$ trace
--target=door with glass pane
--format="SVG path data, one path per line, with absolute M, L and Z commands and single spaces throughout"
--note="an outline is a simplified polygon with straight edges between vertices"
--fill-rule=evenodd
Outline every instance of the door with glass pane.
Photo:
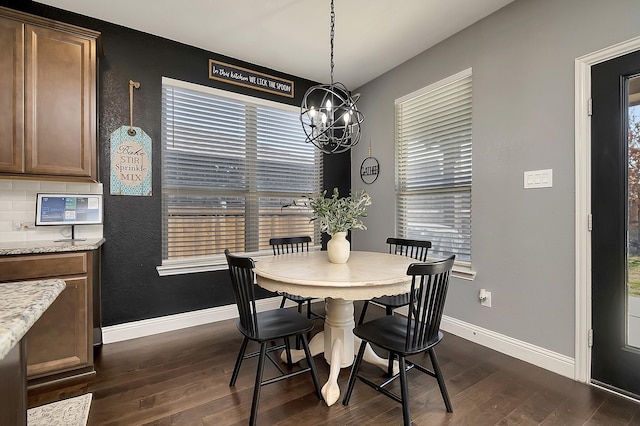
M 591 170 L 592 186 L 591 191 L 593 220 L 592 241 L 592 311 L 593 339 L 591 375 L 593 382 L 631 396 L 640 397 L 640 52 L 635 52 L 592 67 L 592 90 L 593 112 L 592 119 Z

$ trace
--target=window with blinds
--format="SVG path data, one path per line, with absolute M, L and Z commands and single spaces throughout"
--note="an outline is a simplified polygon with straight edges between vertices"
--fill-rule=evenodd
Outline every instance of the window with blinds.
M 432 242 L 430 253 L 436 256 L 446 256 L 456 253 L 456 261 L 471 262 L 472 139 L 472 75 L 470 69 L 396 100 L 396 162 L 397 232 L 400 237 L 428 240 Z
M 308 235 L 319 242 L 319 232 L 310 221 L 312 214 L 301 200 L 305 197 L 319 195 L 322 179 L 322 157 L 312 144 L 306 143 L 297 108 L 285 105 L 164 78 L 162 89 L 162 158 L 163 260 L 168 260 L 220 255 L 226 247 L 233 252 L 253 253 L 269 249 L 269 237 Z

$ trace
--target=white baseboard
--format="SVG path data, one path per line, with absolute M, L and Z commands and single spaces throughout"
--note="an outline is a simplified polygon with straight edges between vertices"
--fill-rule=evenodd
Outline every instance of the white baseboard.
M 574 359 L 570 357 L 503 335 L 445 315 L 442 320 L 441 326 L 442 330 L 463 338 L 569 378 L 574 379 Z M 233 304 L 224 306 L 128 323 L 102 328 L 103 338 L 103 343 L 108 344 L 209 323 L 231 319 L 238 317 L 237 306 Z M 279 308 L 281 297 L 273 297 L 256 301 L 257 310 L 261 311 Z M 288 301 L 286 306 L 296 306 Z M 395 311 L 401 313 L 402 309 Z
M 445 315 L 442 319 L 441 325 L 441 329 L 457 336 L 529 363 L 574 380 L 575 370 L 575 359 L 528 343 L 502 334 L 467 323 Z
M 103 327 L 102 330 L 104 344 L 113 343 L 185 328 L 236 318 L 238 317 L 238 312 L 236 304 L 223 306 L 144 320 L 111 326 Z M 262 311 L 279 308 L 281 300 L 280 296 L 271 298 L 256 300 L 256 307 L 258 311 Z

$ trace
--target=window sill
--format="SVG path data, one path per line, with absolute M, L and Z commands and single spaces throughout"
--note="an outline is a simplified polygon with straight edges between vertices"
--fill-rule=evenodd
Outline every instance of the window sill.
M 451 276 L 461 279 L 471 281 L 475 279 L 476 275 L 476 271 L 473 270 L 470 262 L 462 261 L 455 261 L 452 269 Z M 427 261 L 443 260 L 441 257 L 436 257 L 428 256 Z
M 470 264 L 464 263 L 460 263 L 456 262 L 453 267 L 451 275 L 456 278 L 471 281 L 475 279 L 476 275 L 476 271 L 472 270 Z
M 166 276 L 186 274 L 213 271 L 228 269 L 225 256 L 212 256 L 195 259 L 168 261 L 164 261 L 163 264 L 156 267 L 159 276 Z
M 226 270 L 228 269 L 226 259 L 224 255 L 217 255 L 215 256 L 208 256 L 196 258 L 169 260 L 163 261 L 163 264 L 156 267 L 159 276 L 166 276 Z M 457 278 L 471 281 L 475 279 L 476 272 L 471 269 L 471 264 L 464 262 L 455 262 L 452 272 L 452 276 Z M 257 260 L 261 258 L 273 256 L 272 251 L 259 251 L 261 252 L 244 253 L 245 255 Z M 310 252 L 320 250 L 319 246 L 310 248 Z
M 164 260 L 162 264 L 156 267 L 159 276 L 166 276 L 206 272 L 228 270 L 228 267 L 225 255 L 216 255 L 214 256 L 205 256 L 196 258 L 192 258 L 171 260 Z M 241 253 L 255 260 L 262 258 L 274 256 L 271 250 L 257 252 Z M 320 247 L 309 247 L 310 252 L 320 250 Z

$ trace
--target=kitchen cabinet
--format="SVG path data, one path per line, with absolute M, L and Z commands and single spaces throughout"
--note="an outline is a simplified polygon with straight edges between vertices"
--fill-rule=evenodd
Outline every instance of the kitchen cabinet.
M 43 254 L 34 254 L 0 257 L 0 280 L 4 282 L 55 279 L 63 279 L 67 286 L 49 308 L 26 334 L 26 350 L 27 376 L 30 387 L 51 381 L 84 374 L 94 374 L 93 352 L 94 318 L 93 314 L 94 298 L 94 291 L 99 292 L 99 250 Z
M 21 339 L 8 353 L 4 358 L 0 359 L 0 393 L 2 397 L 0 400 L 0 424 L 5 425 L 25 425 L 27 421 L 27 386 L 25 354 L 26 352 L 25 340 Z
M 0 7 L 0 109 L 3 113 L 0 122 L 0 175 L 69 178 L 73 180 L 97 180 L 96 116 L 96 46 L 99 33 L 74 26 Z

